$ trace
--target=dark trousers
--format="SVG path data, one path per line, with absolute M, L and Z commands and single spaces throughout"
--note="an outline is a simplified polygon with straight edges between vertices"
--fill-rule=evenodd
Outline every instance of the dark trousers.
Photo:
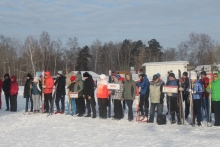
M 56 101 L 55 101 L 57 109 L 57 111 L 60 111 L 59 101 L 60 102 L 61 100 L 61 112 L 62 110 L 64 113 L 65 107 L 65 103 L 64 105 L 65 100 L 65 96 L 61 97 L 56 97 Z
M 76 111 L 76 114 L 79 113 L 78 110 L 78 98 L 75 98 Z
M 190 95 L 186 94 L 183 94 L 183 101 L 185 101 L 185 118 L 187 118 L 189 114 L 190 105 L 189 101 L 189 97 L 188 96 Z
M 114 100 L 114 118 L 119 119 L 121 119 L 123 117 L 123 113 L 121 100 L 115 99 Z
M 78 111 L 79 115 L 83 115 L 85 112 L 85 101 L 83 97 L 79 97 L 77 100 Z
M 132 111 L 133 100 L 126 100 L 126 101 L 128 108 L 128 120 L 133 120 L 133 109 Z
M 91 113 L 91 109 L 92 107 L 93 116 L 96 117 L 96 111 L 95 106 L 95 102 L 94 98 L 88 99 L 87 97 L 86 102 L 88 111 L 88 115 L 92 114 Z
M 140 98 L 139 108 L 140 108 L 141 115 L 146 115 L 144 116 L 148 117 L 149 101 L 147 95 L 141 95 Z
M 199 99 L 194 99 L 193 102 L 193 124 L 195 124 L 195 116 L 197 116 L 197 121 L 199 126 L 201 123 L 201 100 Z
M 108 98 L 98 98 L 99 112 L 99 117 L 102 118 L 107 118 L 107 110 Z
M 178 97 L 169 97 L 170 99 L 170 110 L 172 121 L 176 120 L 175 119 L 175 113 L 176 113 L 178 120 L 179 121 L 180 121 L 180 117 L 178 103 Z
M 214 111 L 215 121 L 215 125 L 219 125 L 220 127 L 220 101 L 212 101 L 212 103 Z
M 154 122 L 154 117 L 155 109 L 157 106 L 157 116 L 160 115 L 162 115 L 162 112 L 163 104 L 159 103 L 151 103 L 150 112 L 150 119 L 149 120 L 150 122 Z
M 170 106 L 169 108 L 170 102 L 170 98 L 167 94 L 166 98 L 167 100 L 167 109 L 170 114 L 169 110 L 170 112 Z
M 45 94 L 45 102 L 44 100 L 45 104 L 45 108 L 46 112 L 49 112 L 50 105 L 52 104 L 52 93 L 48 94 Z
M 126 105 L 124 100 L 122 103 L 123 103 L 123 109 L 125 110 L 126 109 Z
M 13 95 L 11 96 L 10 97 L 11 107 L 11 111 L 16 112 L 17 110 L 17 95 Z
M 8 110 L 12 107 L 11 106 L 10 95 L 5 95 L 6 106 Z M 9 108 L 9 106 L 10 106 L 10 107 Z
M 33 101 L 31 96 L 28 96 L 26 99 L 26 111 L 28 111 L 28 106 L 29 100 L 30 98 L 31 106 L 31 111 L 33 111 Z

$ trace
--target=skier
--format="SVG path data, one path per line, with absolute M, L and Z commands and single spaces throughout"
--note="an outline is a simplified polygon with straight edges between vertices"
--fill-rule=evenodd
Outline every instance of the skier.
M 202 102 L 201 105 L 202 106 L 201 109 L 201 121 L 202 121 L 204 120 L 203 115 L 203 109 L 205 109 L 206 116 L 207 120 L 208 123 L 209 121 L 209 117 L 210 119 L 209 112 L 210 114 L 209 109 L 209 94 L 210 93 L 206 92 L 206 88 L 208 87 L 209 83 L 209 77 L 208 79 L 207 75 L 205 71 L 203 71 L 200 73 L 201 77 L 200 82 L 202 83 L 204 91 L 202 96 L 201 101 Z
M 168 95 L 166 95 L 167 108 L 168 112 L 166 114 L 167 116 L 170 112 L 169 113 L 170 110 L 170 106 L 169 108 L 170 102 L 170 100 Z M 168 84 L 169 80 L 169 74 L 172 73 L 172 70 L 169 70 L 167 73 L 167 77 L 166 86 Z
M 56 110 L 55 114 L 63 114 L 65 110 L 65 102 L 66 88 L 65 90 L 66 82 L 66 78 L 67 77 L 63 76 L 62 71 L 58 71 L 57 74 L 57 78 L 54 85 L 56 85 L 56 99 L 55 104 L 56 102 L 57 112 Z M 61 110 L 60 107 L 59 102 L 61 101 Z
M 69 103 L 71 103 L 71 107 L 70 109 L 70 107 L 69 106 L 67 114 L 70 114 L 71 112 L 70 111 L 71 109 L 72 107 L 72 113 L 74 115 L 78 114 L 77 113 L 77 108 L 78 110 L 77 105 L 76 101 L 78 99 L 76 98 L 71 98 L 69 95 L 70 100 L 69 98 Z M 69 94 L 72 92 L 74 92 L 74 88 L 76 76 L 71 76 L 70 79 L 71 83 L 68 87 L 67 89 L 69 90 Z
M 7 72 L 4 76 L 4 80 L 5 79 L 3 83 L 3 89 L 5 96 L 6 106 L 6 110 L 4 111 L 9 111 L 11 107 L 10 95 L 9 90 L 10 92 L 10 85 L 11 81 L 10 77 L 8 73 Z
M 188 87 L 188 91 L 192 94 L 193 102 L 193 124 L 190 125 L 195 126 L 195 116 L 197 116 L 197 122 L 198 126 L 201 126 L 201 96 L 203 92 L 203 88 L 199 80 L 197 80 L 197 74 L 195 72 L 191 72 L 191 80 L 190 78 L 192 85 L 192 89 L 189 89 Z
M 18 91 L 19 89 L 18 84 L 16 80 L 17 79 L 16 76 L 12 76 L 11 78 L 10 89 L 9 93 L 10 95 L 11 108 L 11 112 L 16 112 L 17 110 L 17 99 Z
M 96 95 L 98 99 L 99 111 L 99 117 L 102 119 L 107 119 L 107 110 L 108 98 L 110 94 L 110 92 L 107 88 L 107 85 L 108 83 L 106 79 L 106 75 L 102 74 L 101 74 L 99 78 L 100 78 L 100 81 L 98 82 L 97 91 Z
M 126 80 L 124 84 L 124 87 L 122 96 L 122 100 L 125 100 L 127 104 L 128 108 L 128 121 L 132 121 L 133 119 L 133 112 L 132 107 L 136 92 L 136 85 L 135 81 L 132 80 L 132 76 L 129 72 L 129 74 L 125 74 Z
M 37 77 L 35 77 L 32 83 L 31 90 L 32 88 L 32 92 L 33 106 L 33 111 L 39 113 L 40 111 L 40 98 L 42 89 L 42 85 L 40 81 L 39 81 Z
M 95 105 L 94 90 L 94 82 L 91 75 L 87 72 L 86 71 L 83 75 L 84 79 L 85 79 L 84 83 L 83 94 L 83 98 L 87 99 L 86 100 L 87 107 L 88 111 L 86 116 L 84 117 L 91 117 L 91 109 L 92 107 L 92 111 L 93 115 L 92 118 L 96 118 L 96 110 Z
M 2 88 L 3 82 L 0 78 L 0 110 L 2 106 L 2 98 L 1 100 Z
M 148 76 L 143 73 L 141 73 L 139 74 L 140 82 L 137 82 L 137 86 L 141 87 L 140 96 L 140 101 L 139 106 L 141 113 L 142 116 L 145 116 L 141 119 L 146 119 L 141 121 L 144 121 L 148 119 L 149 100 L 149 81 L 147 77 Z M 143 108 L 144 105 L 144 110 Z M 145 109 L 145 113 L 144 111 Z
M 114 114 L 113 119 L 118 120 L 122 119 L 123 115 L 122 105 L 121 101 L 123 89 L 123 85 L 121 81 L 120 82 L 120 78 L 121 76 L 117 74 L 117 75 L 114 76 L 114 82 L 115 84 L 119 84 L 120 85 L 120 89 L 118 90 L 113 90 L 112 92 L 114 103 Z
M 77 99 L 78 103 L 77 105 L 78 109 L 78 117 L 82 117 L 85 112 L 85 102 L 83 96 L 83 90 L 84 86 L 83 88 L 83 83 L 81 74 L 76 74 L 76 78 L 74 88 L 74 93 L 78 93 L 78 101 Z
M 28 107 L 29 99 L 31 103 L 31 107 L 30 112 L 33 112 L 33 102 L 31 94 L 31 87 L 30 89 L 33 80 L 32 76 L 29 72 L 26 76 L 26 84 L 25 82 L 23 97 L 26 98 L 26 105 L 25 112 L 28 112 Z
M 207 92 L 212 94 L 212 104 L 214 111 L 215 121 L 214 126 L 220 126 L 220 90 L 219 92 L 220 86 L 220 81 L 219 76 L 216 72 L 214 75 L 213 73 L 213 81 L 210 83 L 206 89 Z
M 44 81 L 44 85 L 41 87 L 44 88 L 44 92 L 43 90 L 45 97 L 45 104 L 46 108 L 45 106 L 45 112 L 43 113 L 49 113 L 49 102 L 51 106 L 52 102 L 52 93 L 54 85 L 54 82 L 49 71 L 46 71 L 44 74 L 45 79 Z
M 187 120 L 188 119 L 189 111 L 189 106 L 190 108 L 189 102 L 189 98 L 188 100 L 189 96 L 189 91 L 188 93 L 187 89 L 189 86 L 189 82 L 188 73 L 187 72 L 183 72 L 182 77 L 180 80 L 181 80 L 183 90 L 182 93 L 183 97 L 183 101 L 185 101 L 185 119 Z
M 154 117 L 155 107 L 157 107 L 158 113 L 157 111 L 157 116 L 160 115 L 162 115 L 163 101 L 164 97 L 164 93 L 162 93 L 162 89 L 163 89 L 164 82 L 162 82 L 159 78 L 157 74 L 153 76 L 153 80 L 150 83 L 150 88 L 149 86 L 150 92 L 150 99 L 151 103 L 150 112 L 150 117 L 148 123 L 153 123 L 154 121 Z
M 170 106 L 171 120 L 172 118 L 171 123 L 172 124 L 176 123 L 175 117 L 175 113 L 176 113 L 178 121 L 177 123 L 180 125 L 181 124 L 180 117 L 179 109 L 178 105 L 177 101 L 178 103 L 178 93 L 167 93 L 167 95 L 170 101 L 170 105 L 169 108 Z M 169 81 L 167 83 L 168 86 L 179 86 L 179 82 L 178 81 L 175 77 L 175 74 L 174 73 L 170 73 L 169 76 Z

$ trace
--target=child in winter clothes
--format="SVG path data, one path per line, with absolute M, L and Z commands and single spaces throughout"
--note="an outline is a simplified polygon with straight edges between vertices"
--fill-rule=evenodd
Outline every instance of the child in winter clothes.
M 113 118 L 117 120 L 121 119 L 123 116 L 122 105 L 121 101 L 123 89 L 123 85 L 121 81 L 120 80 L 120 75 L 116 75 L 113 77 L 114 81 L 115 84 L 119 84 L 120 85 L 120 89 L 118 90 L 113 90 L 112 93 L 113 98 L 114 102 L 114 114 Z
M 70 115 L 75 115 L 76 113 L 76 107 L 77 109 L 76 102 L 77 98 L 74 98 L 70 97 L 70 93 L 73 92 L 74 92 L 74 88 L 75 82 L 76 77 L 75 76 L 71 76 L 70 81 L 71 79 L 71 84 L 69 85 L 67 89 L 68 89 L 69 93 L 68 92 L 69 96 L 70 99 L 68 101 L 70 106 L 71 103 L 71 108 L 69 106 L 68 108 L 68 112 L 65 114 L 70 114 L 70 110 L 72 108 L 72 114 Z
M 201 126 L 201 96 L 203 93 L 203 89 L 199 81 L 198 79 L 197 81 L 197 74 L 195 72 L 191 72 L 191 81 L 192 85 L 191 88 L 193 89 L 189 89 L 188 87 L 188 91 L 192 94 L 193 102 L 193 122 L 192 126 L 196 125 L 195 124 L 195 116 L 197 116 L 197 120 L 198 126 Z
M 10 96 L 11 108 L 11 112 L 16 112 L 17 110 L 17 99 L 18 91 L 19 89 L 18 84 L 16 80 L 17 79 L 16 76 L 12 76 L 11 78 L 10 91 L 9 90 Z
M 34 112 L 40 112 L 40 96 L 41 94 L 42 86 L 37 77 L 35 77 L 33 81 L 31 86 L 32 92 L 33 107 Z
M 96 96 L 97 94 L 99 109 L 99 117 L 105 119 L 107 119 L 107 108 L 108 98 L 110 94 L 110 92 L 107 88 L 108 81 L 107 83 L 106 76 L 103 74 L 101 74 L 100 77 L 100 81 L 98 82 L 97 91 Z

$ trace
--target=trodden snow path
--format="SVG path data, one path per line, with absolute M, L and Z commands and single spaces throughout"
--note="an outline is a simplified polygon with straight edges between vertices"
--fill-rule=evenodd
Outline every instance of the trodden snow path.
M 2 96 L 3 104 L 2 108 L 0 111 L 0 146 L 2 147 L 37 146 L 64 146 L 62 147 L 75 146 L 105 147 L 112 146 L 136 146 L 178 146 L 219 146 L 220 142 L 219 138 L 220 134 L 220 127 L 191 127 L 190 125 L 182 126 L 175 124 L 172 126 L 168 120 L 167 125 L 160 126 L 155 123 L 153 124 L 130 122 L 127 121 L 127 111 L 124 119 L 117 121 L 110 119 L 104 120 L 97 118 L 96 119 L 63 115 L 53 115 L 46 118 L 46 114 L 23 115 L 25 104 L 25 99 L 22 98 L 22 90 L 20 90 L 18 100 L 18 112 L 13 113 L 4 111 L 5 109 L 5 103 L 4 96 Z

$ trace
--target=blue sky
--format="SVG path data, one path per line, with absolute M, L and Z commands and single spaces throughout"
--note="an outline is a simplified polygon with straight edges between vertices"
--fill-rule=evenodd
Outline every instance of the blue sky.
M 18 38 L 24 41 L 29 34 L 37 38 L 38 38 L 43 31 L 47 31 L 50 35 L 52 39 L 60 38 L 64 45 L 69 37 L 78 37 L 80 46 L 89 45 L 98 38 L 102 42 L 114 41 L 113 42 L 123 41 L 124 39 L 141 40 L 146 43 L 153 38 L 157 39 L 164 48 L 169 47 L 175 47 L 182 41 L 186 41 L 191 32 L 208 34 L 214 41 L 219 42 L 220 38 L 220 0 L 34 0 L 0 0 L 0 34 L 11 37 Z

